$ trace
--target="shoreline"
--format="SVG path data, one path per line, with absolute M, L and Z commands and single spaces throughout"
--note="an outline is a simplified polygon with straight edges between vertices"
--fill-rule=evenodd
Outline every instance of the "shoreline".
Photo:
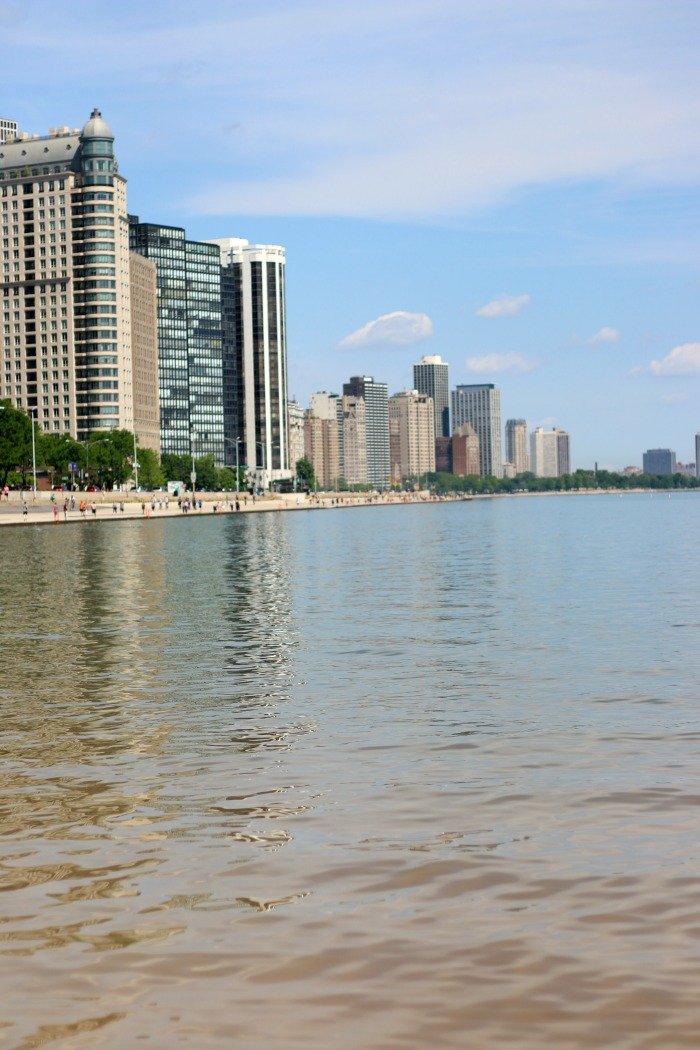
M 439 503 L 530 497 L 651 495 L 685 494 L 697 490 L 636 488 L 632 489 L 590 489 L 536 492 L 507 492 L 434 496 L 425 490 L 414 493 L 374 495 L 339 493 L 326 493 L 316 496 L 278 494 L 239 501 L 239 510 L 235 510 L 235 494 L 198 493 L 197 498 L 203 506 L 184 512 L 178 507 L 176 498 L 170 497 L 166 508 L 163 494 L 156 494 L 156 509 L 152 509 L 152 497 L 117 494 L 114 500 L 107 494 L 74 493 L 77 503 L 89 496 L 87 513 L 84 517 L 78 509 L 68 512 L 65 518 L 62 510 L 54 521 L 50 492 L 38 492 L 35 503 L 29 495 L 27 517 L 22 514 L 22 501 L 17 493 L 10 493 L 10 501 L 0 501 L 0 526 L 58 525 L 130 520 L 199 519 L 206 517 L 258 513 L 269 513 L 353 509 L 370 507 L 432 505 Z M 57 503 L 62 509 L 64 494 L 58 493 Z M 94 516 L 90 510 L 93 504 L 97 507 Z M 112 511 L 115 503 L 118 511 Z

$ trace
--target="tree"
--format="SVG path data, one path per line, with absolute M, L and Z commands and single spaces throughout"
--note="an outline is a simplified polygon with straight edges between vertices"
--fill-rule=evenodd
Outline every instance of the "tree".
M 163 487 L 165 483 L 164 473 L 157 455 L 155 451 L 149 448 L 137 448 L 138 472 L 138 480 L 140 488 L 154 490 Z
M 32 461 L 32 432 L 33 422 L 29 416 L 23 411 L 14 407 L 9 399 L 0 401 L 0 487 L 5 486 L 10 471 L 17 469 L 24 475 Z M 36 427 L 37 441 L 40 436 L 40 431 Z
M 46 468 L 49 474 L 52 486 L 64 476 L 68 474 L 68 467 L 71 462 L 80 463 L 84 457 L 84 450 L 82 445 L 67 434 L 42 434 L 38 442 L 37 453 L 40 461 Z
M 161 458 L 161 467 L 167 481 L 174 481 L 185 482 L 189 477 L 192 466 L 191 456 L 184 454 L 164 453 Z
M 132 473 L 133 464 L 134 436 L 129 430 L 114 430 L 90 433 L 88 443 L 90 470 L 91 474 L 96 474 L 102 487 L 112 488 L 123 484 Z
M 297 461 L 296 466 L 296 476 L 311 489 L 315 488 L 316 481 L 313 463 L 305 456 Z

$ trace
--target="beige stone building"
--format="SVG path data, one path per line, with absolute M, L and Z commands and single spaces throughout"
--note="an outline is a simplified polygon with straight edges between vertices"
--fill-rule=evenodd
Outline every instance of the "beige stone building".
M 134 432 L 141 447 L 150 448 L 160 455 L 160 408 L 158 374 L 157 303 L 156 264 L 138 253 L 131 253 L 129 258 L 131 343 L 132 359 Z
M 287 414 L 289 461 L 290 470 L 295 474 L 297 462 L 305 456 L 305 413 L 301 406 L 294 399 L 287 402 Z
M 308 411 L 305 416 L 304 427 L 305 454 L 312 464 L 319 487 L 326 490 L 333 490 L 337 488 L 339 473 L 339 430 L 337 418 L 321 418 Z
M 118 174 L 113 133 L 96 109 L 81 131 L 67 127 L 54 128 L 44 137 L 14 131 L 6 120 L 0 149 L 0 394 L 31 413 L 46 432 L 68 433 L 82 441 L 94 430 L 134 427 L 126 181 Z
M 479 438 L 475 430 L 468 422 L 454 430 L 452 437 L 452 472 L 457 476 L 480 475 L 480 443 Z
M 366 408 L 364 398 L 352 395 L 343 395 L 340 400 L 339 421 L 339 444 L 341 453 L 340 472 L 348 485 L 368 485 L 366 426 Z
M 389 398 L 388 407 L 391 475 L 395 481 L 408 477 L 416 477 L 435 470 L 435 424 L 434 403 L 431 396 L 415 391 L 406 390 Z

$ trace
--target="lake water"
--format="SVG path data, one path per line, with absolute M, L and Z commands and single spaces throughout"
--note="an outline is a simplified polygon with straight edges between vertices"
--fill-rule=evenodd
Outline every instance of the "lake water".
M 16 1050 L 138 1046 L 285 1050 L 531 1047 L 696 1048 L 700 1038 L 700 696 L 700 496 L 658 494 L 504 499 L 433 505 L 4 529 L 0 534 L 1 678 L 0 865 L 0 1047 Z

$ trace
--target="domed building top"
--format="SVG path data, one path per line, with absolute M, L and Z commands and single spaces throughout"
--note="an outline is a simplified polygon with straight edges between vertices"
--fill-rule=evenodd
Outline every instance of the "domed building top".
M 109 139 L 113 140 L 114 136 L 109 126 L 103 118 L 99 109 L 95 108 L 92 112 L 88 121 L 83 128 L 81 134 L 82 139 L 90 138 Z

